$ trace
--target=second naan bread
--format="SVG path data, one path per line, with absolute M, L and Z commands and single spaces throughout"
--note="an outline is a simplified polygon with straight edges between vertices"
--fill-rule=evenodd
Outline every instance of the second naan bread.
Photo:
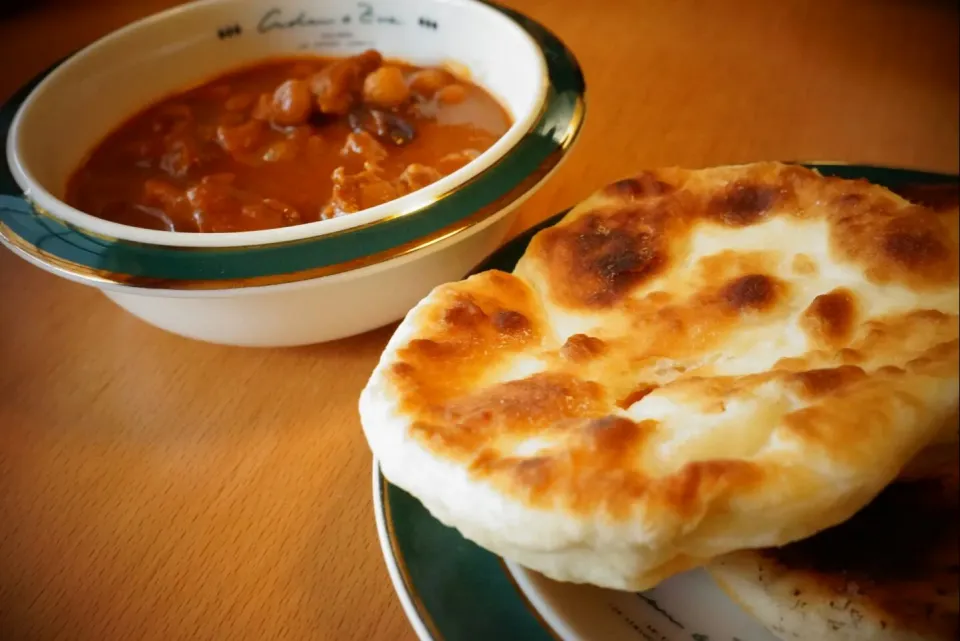
M 958 516 L 957 458 L 954 450 L 951 470 L 937 478 L 895 482 L 848 521 L 804 540 L 780 548 L 742 551 L 715 560 L 708 569 L 724 591 L 783 641 L 956 641 L 960 632 L 960 562 Z
M 800 166 L 764 163 L 715 169 L 651 171 L 609 186 L 572 210 L 559 225 L 537 234 L 513 274 L 490 272 L 435 289 L 398 327 L 360 399 L 364 432 L 388 479 L 421 500 L 433 515 L 479 545 L 555 579 L 642 590 L 671 575 L 734 550 L 783 545 L 844 521 L 870 501 L 939 431 L 956 410 L 958 399 L 958 222 L 956 208 L 918 207 L 878 185 L 823 177 Z

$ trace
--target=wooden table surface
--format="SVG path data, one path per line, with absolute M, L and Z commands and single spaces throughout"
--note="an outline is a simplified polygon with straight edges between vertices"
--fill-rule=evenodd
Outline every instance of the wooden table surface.
M 0 250 L 0 638 L 15 640 L 360 640 L 404 641 L 414 639 L 389 582 L 376 538 L 371 502 L 370 455 L 359 427 L 355 401 L 391 329 L 308 348 L 265 350 L 228 348 L 191 342 L 149 327 L 114 306 L 96 291 L 55 278 Z M 761 159 L 835 159 L 958 171 L 958 14 L 956 2 L 929 0 L 723 0 L 517 0 L 512 3 L 557 32 L 579 56 L 589 84 L 587 124 L 580 141 L 560 173 L 524 207 L 518 230 L 580 199 L 594 188 L 640 168 L 668 164 L 695 166 Z M 65 54 L 134 19 L 174 4 L 174 0 L 35 0 L 28 9 L 0 20 L 0 99 Z

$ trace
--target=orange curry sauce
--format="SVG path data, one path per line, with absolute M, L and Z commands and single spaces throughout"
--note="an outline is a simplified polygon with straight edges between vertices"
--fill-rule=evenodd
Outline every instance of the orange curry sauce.
M 268 61 L 224 75 L 189 90 L 163 99 L 122 124 L 99 145 L 68 181 L 66 202 L 97 217 L 138 227 L 185 232 L 233 232 L 275 228 L 343 215 L 378 205 L 416 190 L 460 168 L 498 140 L 512 123 L 507 113 L 488 92 L 441 69 L 417 67 L 383 60 L 378 52 L 369 51 L 355 57 L 338 59 L 299 58 Z

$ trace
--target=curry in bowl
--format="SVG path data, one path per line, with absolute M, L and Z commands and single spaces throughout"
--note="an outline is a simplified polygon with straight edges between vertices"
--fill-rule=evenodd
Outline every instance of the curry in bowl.
M 459 169 L 495 143 L 512 124 L 509 114 L 486 90 L 444 69 L 387 61 L 372 49 L 355 56 L 339 59 L 303 57 L 270 60 L 230 72 L 157 102 L 119 126 L 100 143 L 69 179 L 65 201 L 78 209 L 106 220 L 137 227 L 178 232 L 241 232 L 276 228 L 338 217 L 379 205 L 420 189 Z

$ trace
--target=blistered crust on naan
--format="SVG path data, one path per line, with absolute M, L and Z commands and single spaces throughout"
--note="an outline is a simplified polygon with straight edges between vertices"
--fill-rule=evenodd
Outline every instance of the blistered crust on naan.
M 730 550 L 787 543 L 838 523 L 869 502 L 939 431 L 958 404 L 958 220 L 956 204 L 924 208 L 867 182 L 825 178 L 803 167 L 767 163 L 706 170 L 658 170 L 613 184 L 575 208 L 560 224 L 537 235 L 512 275 L 492 271 L 437 289 L 401 323 L 360 401 L 364 430 L 388 478 L 417 496 L 437 517 L 493 551 L 557 578 L 636 590 Z
M 801 166 L 758 164 L 750 166 L 693 171 L 679 169 L 654 171 L 614 183 L 571 212 L 562 224 L 546 230 L 534 239 L 525 256 L 523 273 L 539 277 L 554 304 L 575 310 L 603 310 L 675 283 L 670 277 L 689 258 L 696 235 L 714 236 L 782 219 L 788 227 L 822 222 L 833 262 L 849 265 L 873 283 L 905 285 L 916 291 L 935 290 L 947 285 L 957 286 L 958 273 L 956 209 L 939 211 L 909 203 L 884 188 L 860 181 L 825 178 Z M 746 307 L 767 303 L 766 289 L 757 290 L 755 300 L 749 288 L 739 297 L 733 291 L 729 303 Z M 762 259 L 782 259 L 784 248 L 779 243 L 757 253 L 759 276 L 770 276 Z M 722 275 L 707 271 L 700 282 L 685 280 L 689 286 L 729 285 Z M 819 267 L 801 251 L 793 251 L 795 272 Z

